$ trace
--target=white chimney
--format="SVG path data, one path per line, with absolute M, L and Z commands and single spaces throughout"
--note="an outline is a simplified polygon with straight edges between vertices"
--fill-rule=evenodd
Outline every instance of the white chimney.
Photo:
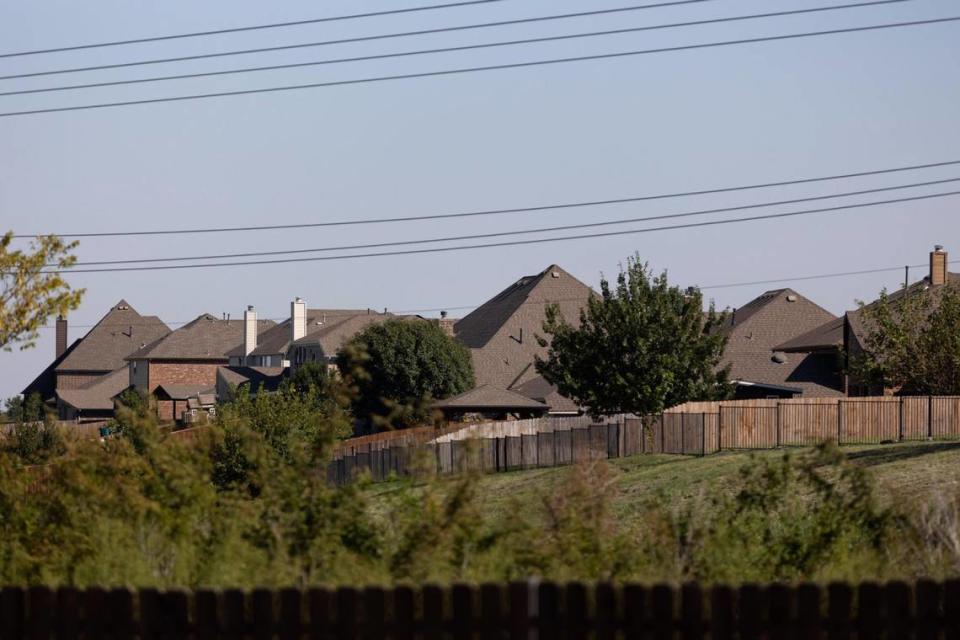
M 291 304 L 291 341 L 296 341 L 306 336 L 306 303 L 301 298 L 297 297 Z
M 257 315 L 252 305 L 249 305 L 244 313 L 244 355 L 248 356 L 257 348 Z

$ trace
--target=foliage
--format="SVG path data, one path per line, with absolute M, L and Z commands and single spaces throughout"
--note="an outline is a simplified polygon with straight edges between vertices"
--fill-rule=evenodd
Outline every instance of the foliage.
M 877 302 L 870 305 L 860 304 L 860 314 L 866 331 L 864 353 L 851 357 L 851 372 L 866 383 L 894 390 L 903 395 L 960 395 L 960 290 L 954 285 L 947 284 L 931 289 L 909 293 L 893 299 L 884 291 Z
M 369 326 L 354 337 L 349 345 L 338 356 L 338 365 L 342 374 L 356 385 L 359 394 L 354 405 L 355 414 L 362 419 L 368 419 L 378 426 L 409 426 L 428 417 L 430 400 L 445 398 L 468 390 L 474 386 L 474 375 L 469 351 L 446 334 L 435 323 L 397 319 Z
M 14 241 L 13 233 L 9 232 L 0 238 L 0 318 L 0 346 L 10 352 L 13 343 L 19 343 L 21 350 L 34 346 L 40 328 L 51 316 L 62 315 L 78 307 L 84 290 L 71 288 L 59 272 L 48 269 L 48 265 L 53 265 L 58 269 L 67 269 L 77 260 L 71 253 L 77 246 L 77 242 L 67 243 L 55 236 L 40 236 L 25 250 L 10 248 Z
M 25 398 L 21 396 L 14 396 L 5 400 L 5 413 L 7 418 L 12 422 L 35 421 L 43 421 L 46 412 L 42 398 L 39 393 L 33 393 Z
M 647 265 L 634 258 L 619 273 L 615 287 L 603 278 L 600 297 L 593 296 L 581 311 L 579 327 L 573 327 L 561 315 L 557 306 L 549 306 L 543 329 L 551 340 L 538 336 L 541 346 L 550 346 L 546 359 L 537 358 L 537 371 L 558 388 L 560 393 L 573 399 L 596 415 L 617 412 L 629 412 L 645 415 L 657 413 L 668 407 L 692 400 L 719 399 L 729 394 L 726 370 L 716 371 L 725 345 L 725 337 L 717 330 L 724 319 L 711 305 L 707 314 L 703 313 L 702 294 L 696 289 L 685 291 L 668 284 L 666 273 L 654 277 Z

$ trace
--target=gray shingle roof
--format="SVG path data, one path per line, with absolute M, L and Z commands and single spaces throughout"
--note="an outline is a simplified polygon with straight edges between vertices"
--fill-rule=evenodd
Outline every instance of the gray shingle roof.
M 541 376 L 537 376 L 518 386 L 511 387 L 511 390 L 548 405 L 551 413 L 578 413 L 580 409 L 576 402 L 560 394 L 558 389 Z
M 482 385 L 470 391 L 436 402 L 433 407 L 440 409 L 487 410 L 536 409 L 547 410 L 548 406 L 517 392 L 486 385 Z
M 56 369 L 62 361 L 66 359 L 81 342 L 78 338 L 65 350 L 63 354 L 52 362 L 21 392 L 25 397 L 35 393 L 39 393 L 44 401 L 47 401 L 55 398 L 56 386 Z
M 521 382 L 520 378 L 534 361 L 535 356 L 545 357 L 548 348 L 538 346 L 535 335 L 541 335 L 547 304 L 555 301 L 568 322 L 578 326 L 580 309 L 585 305 L 593 290 L 556 265 L 551 265 L 539 274 L 523 277 L 456 323 L 454 329 L 456 338 L 471 350 L 477 383 L 506 389 Z
M 56 392 L 59 399 L 65 403 L 79 410 L 110 410 L 114 408 L 113 398 L 129 387 L 129 368 L 125 365 L 110 373 L 100 377 L 78 389 L 61 389 Z
M 774 347 L 775 351 L 792 352 L 810 352 L 828 350 L 842 346 L 843 340 L 844 319 L 840 317 L 831 320 L 815 328 L 781 344 Z
M 58 364 L 55 371 L 96 371 L 105 372 L 112 371 L 124 365 L 124 359 L 143 345 L 151 343 L 170 333 L 170 329 L 156 316 L 142 316 L 124 300 L 120 300 L 81 340 L 67 357 Z
M 174 400 L 184 400 L 191 397 L 195 397 L 199 394 L 215 394 L 215 389 L 209 385 L 201 384 L 165 384 L 157 387 L 154 393 L 158 394 L 162 393 Z
M 418 319 L 418 316 L 401 316 L 390 314 L 364 312 L 364 313 L 348 317 L 332 322 L 328 319 L 326 324 L 319 326 L 311 333 L 293 344 L 300 346 L 319 345 L 325 356 L 332 357 L 353 337 L 368 326 L 398 319 L 405 320 Z
M 736 318 L 728 317 L 722 329 L 729 338 L 720 366 L 730 364 L 730 379 L 800 388 L 809 396 L 830 396 L 843 395 L 836 357 L 830 354 L 779 354 L 778 362 L 774 357 L 774 349 L 785 342 L 816 329 L 838 318 L 791 289 L 781 289 L 766 292 L 736 311 Z
M 307 309 L 307 316 L 306 331 L 308 336 L 324 328 L 338 324 L 350 318 L 358 316 L 375 316 L 382 315 L 369 309 Z M 282 355 L 286 354 L 291 342 L 291 322 L 288 318 L 258 336 L 257 347 L 250 353 L 257 356 Z M 226 354 L 231 357 L 244 356 L 242 340 L 239 345 Z
M 226 354 L 243 341 L 244 320 L 227 320 L 219 319 L 210 314 L 204 314 L 182 327 L 130 354 L 127 359 L 152 359 L 224 360 L 228 358 Z M 258 334 L 274 326 L 275 322 L 268 320 L 258 320 Z
M 852 336 L 855 340 L 859 341 L 862 347 L 867 331 L 860 309 L 846 312 L 846 317 L 852 332 Z M 908 287 L 899 289 L 888 294 L 888 301 L 895 302 L 907 295 L 911 295 L 929 290 L 936 291 L 936 288 L 931 289 L 929 282 L 929 275 L 921 280 L 914 283 Z M 960 273 L 947 273 L 947 285 L 954 287 L 960 287 Z M 878 298 L 867 305 L 869 307 L 875 305 L 879 300 Z
M 276 391 L 283 379 L 284 367 L 220 367 L 217 371 L 218 378 L 235 387 L 249 383 L 252 391 L 256 392 L 262 389 L 266 391 Z

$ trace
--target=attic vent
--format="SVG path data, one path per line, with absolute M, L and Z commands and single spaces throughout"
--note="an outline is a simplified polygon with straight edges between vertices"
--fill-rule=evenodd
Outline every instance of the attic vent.
M 779 364 L 783 364 L 787 362 L 787 358 L 785 353 L 781 352 L 775 352 L 772 357 L 773 361 Z
M 551 273 L 551 277 L 554 278 L 559 278 L 560 276 L 559 272 L 555 271 L 552 271 Z
M 797 300 L 797 296 L 793 294 L 790 294 L 786 296 L 786 300 L 789 302 L 796 302 Z

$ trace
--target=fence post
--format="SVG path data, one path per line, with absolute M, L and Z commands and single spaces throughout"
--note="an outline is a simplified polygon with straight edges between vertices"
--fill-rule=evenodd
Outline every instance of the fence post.
M 723 410 L 724 408 L 721 404 L 718 409 L 718 423 L 717 446 L 717 452 L 720 452 L 722 448 L 722 438 Z
M 837 404 L 838 416 L 837 425 L 838 447 L 842 442 L 842 400 L 838 400 Z
M 701 456 L 706 456 L 706 422 L 705 420 L 706 412 L 701 412 L 701 433 L 702 437 L 701 448 Z
M 681 413 L 680 444 L 680 453 L 681 455 L 685 454 L 685 442 L 684 435 L 686 419 L 686 413 Z
M 665 413 L 660 413 L 661 439 L 661 453 L 665 453 L 665 432 L 666 428 L 665 419 Z
M 933 436 L 933 397 L 931 394 L 928 398 L 928 439 L 932 440 Z
M 903 441 L 904 437 L 904 400 L 903 396 L 899 396 L 899 401 L 898 429 L 898 441 Z
M 776 431 L 775 440 L 776 445 L 775 448 L 780 448 L 781 444 L 781 427 L 780 420 L 779 401 L 774 405 L 775 415 L 775 427 Z

